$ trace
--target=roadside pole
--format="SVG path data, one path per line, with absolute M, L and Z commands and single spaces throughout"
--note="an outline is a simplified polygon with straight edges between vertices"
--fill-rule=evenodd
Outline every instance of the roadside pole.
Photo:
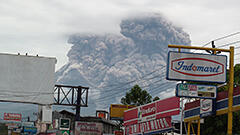
M 180 127 L 180 135 L 182 135 L 182 131 L 183 121 L 183 98 L 180 98 L 181 103 L 180 101 L 181 105 L 181 113 L 180 116 L 181 114 Z M 181 48 L 178 48 L 178 52 L 181 52 Z
M 181 115 L 180 128 L 180 135 L 182 135 L 182 131 L 183 121 L 183 98 L 179 99 L 181 100 Z
M 197 135 L 200 135 L 200 118 L 198 121 L 198 131 Z
M 191 121 L 189 121 L 188 124 L 188 131 L 187 135 L 190 135 L 190 129 L 191 131 L 190 125 L 191 127 Z
M 232 128 L 233 120 L 232 115 L 233 109 L 232 111 L 233 99 L 233 93 L 234 77 L 234 47 L 231 46 L 230 49 L 230 55 L 229 70 L 230 71 L 229 78 L 229 85 L 228 100 L 228 128 L 227 133 L 228 135 L 232 135 Z

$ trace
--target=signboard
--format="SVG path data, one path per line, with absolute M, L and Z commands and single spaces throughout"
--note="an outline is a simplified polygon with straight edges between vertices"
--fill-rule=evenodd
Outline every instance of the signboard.
M 55 70 L 56 58 L 43 57 L 31 56 L 22 55 L 2 54 L 0 52 L 0 62 L 1 60 L 0 67 L 0 94 L 1 92 L 0 99 L 1 101 L 18 102 L 28 103 L 45 104 L 54 104 L 54 88 L 56 79 L 55 78 Z
M 68 118 L 60 118 L 60 122 L 59 129 L 62 130 L 70 130 L 70 119 Z
M 161 118 L 149 121 L 144 122 L 126 126 L 125 130 L 125 134 L 127 135 L 140 134 L 144 133 L 145 134 L 157 134 L 169 131 L 173 129 L 171 123 L 171 117 L 167 117 L 165 118 Z
M 185 104 L 184 113 L 184 121 L 186 122 L 199 119 L 201 115 L 202 114 L 200 113 L 205 111 L 200 111 L 200 100 L 198 100 L 193 102 L 187 103 Z M 216 110 L 216 115 L 226 114 L 228 111 L 228 91 L 222 91 L 224 92 L 219 92 L 217 95 L 216 102 L 215 106 L 213 102 L 213 112 L 214 114 Z M 240 110 L 240 87 L 235 87 L 233 93 L 233 111 L 237 111 Z M 204 118 L 204 115 L 203 116 Z
M 180 103 L 180 98 L 176 97 L 171 97 L 169 98 L 168 98 L 156 101 L 155 102 L 140 106 L 127 110 L 124 113 L 124 123 L 125 125 L 129 125 L 143 122 L 153 120 L 159 118 L 168 117 L 170 116 L 179 114 L 180 110 L 179 111 Z
M 20 122 L 22 118 L 22 115 L 17 113 L 4 113 L 4 120 L 9 121 L 15 121 Z
M 216 95 L 217 87 L 212 85 L 201 85 L 191 84 L 187 84 L 179 83 L 181 84 L 177 84 L 176 89 L 176 96 L 180 97 L 184 97 L 201 98 L 216 98 Z
M 217 55 L 199 54 L 195 53 L 177 52 L 169 52 L 168 55 L 167 76 L 167 80 L 176 80 L 193 81 L 214 82 L 218 83 L 222 83 L 226 82 L 226 74 L 227 56 L 223 55 Z
M 124 113 L 124 125 L 126 128 L 125 132 L 127 133 L 125 134 L 141 134 L 142 132 L 147 133 L 161 133 L 172 129 L 171 122 L 171 116 L 179 114 L 180 110 L 179 109 L 180 103 L 180 99 L 177 97 L 172 97 L 161 100 L 155 101 L 155 102 L 140 106 L 127 110 Z
M 139 122 L 143 122 L 152 120 L 156 119 L 156 113 L 157 111 L 156 106 L 156 102 L 155 104 L 153 103 L 151 104 L 149 104 L 138 107 L 138 120 Z
M 50 124 L 52 123 L 52 106 L 50 105 L 38 105 L 39 112 L 40 116 L 39 115 L 41 122 L 41 123 L 45 123 Z
M 200 116 L 201 118 L 204 117 L 212 115 L 214 111 L 213 106 L 213 100 L 211 99 L 200 99 Z
M 132 105 L 127 105 L 115 104 L 111 104 L 110 109 L 110 119 L 113 120 L 123 120 L 124 115 L 124 111 L 131 108 L 136 107 Z
M 102 123 L 92 122 L 86 122 L 76 121 L 75 124 L 75 135 L 102 135 L 103 125 Z
M 36 134 L 37 132 L 37 128 L 35 127 L 30 127 L 24 126 L 23 128 L 23 132 L 28 133 Z

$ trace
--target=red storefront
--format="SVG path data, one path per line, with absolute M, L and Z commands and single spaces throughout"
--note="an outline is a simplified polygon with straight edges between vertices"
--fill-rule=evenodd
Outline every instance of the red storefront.
M 180 101 L 178 97 L 171 97 L 169 98 L 157 101 L 154 102 L 149 104 L 133 108 L 125 111 L 124 114 L 124 119 L 125 133 L 126 135 L 141 134 L 149 134 L 166 132 L 172 130 L 171 120 L 171 116 L 179 114 L 180 110 L 179 111 L 180 102 L 179 104 Z

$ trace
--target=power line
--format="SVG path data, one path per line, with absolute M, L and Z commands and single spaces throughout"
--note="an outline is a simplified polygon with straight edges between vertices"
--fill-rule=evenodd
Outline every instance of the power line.
M 123 87 L 129 86 L 127 85 L 131 85 L 130 84 L 135 82 L 135 83 L 139 81 L 139 82 L 144 81 L 146 82 L 147 81 L 152 80 L 161 76 L 163 75 L 158 75 L 154 76 L 150 78 L 144 78 L 148 76 L 145 76 L 141 77 L 141 78 L 142 79 L 144 80 L 139 80 L 141 79 L 139 78 L 140 79 L 136 79 L 132 81 L 130 81 L 118 86 L 119 87 L 111 87 L 113 88 L 109 87 L 109 88 L 104 90 L 104 92 L 110 92 L 114 90 L 115 91 L 120 89 L 121 90 L 125 88 Z M 167 67 L 165 66 L 164 65 L 161 69 L 158 69 L 159 73 L 162 69 L 163 70 L 164 67 Z M 100 89 L 100 90 L 97 91 L 99 92 L 104 89 Z M 149 73 L 148 75 L 150 75 Z M 143 83 L 145 82 L 141 82 Z
M 156 84 L 151 84 L 141 87 L 142 88 L 152 86 L 156 86 L 151 89 L 147 91 L 151 94 L 152 90 L 155 90 L 155 88 L 159 88 L 157 89 L 162 88 L 163 88 L 164 91 L 165 87 L 166 89 L 165 84 L 168 84 L 170 82 L 162 82 L 164 83 Z M 115 95 L 108 97 L 104 97 L 104 101 L 105 99 L 109 99 L 115 97 L 116 97 L 116 93 Z M 164 80 L 162 80 L 158 80 L 152 83 L 156 83 L 162 81 Z M 96 101 L 100 102 L 98 101 L 103 101 L 102 97 L 100 100 L 100 98 Z M 118 93 L 117 97 L 118 96 L 121 94 Z M 122 93 L 126 92 L 124 91 L 122 92 L 120 93 Z M 171 85 L 170 85 L 171 87 L 173 86 Z M 122 96 L 122 94 L 120 95 Z
M 95 100 L 96 101 L 103 101 L 101 100 L 111 98 L 117 96 L 118 96 L 122 93 L 129 91 L 132 87 L 129 87 L 125 90 L 127 91 L 123 91 L 119 92 L 117 91 L 113 93 L 110 93 L 110 95 L 106 95 L 103 97 L 101 97 Z M 151 85 L 153 84 L 151 83 L 152 84 L 144 85 L 146 86 L 140 87 L 143 89 L 150 86 Z M 157 83 L 158 82 L 163 81 L 162 78 L 164 78 L 164 76 L 161 76 L 163 77 L 159 80 L 158 80 L 154 82 L 153 83 Z M 105 92 L 104 90 L 103 92 Z
M 161 83 L 157 85 L 152 89 L 147 92 L 151 95 L 155 95 L 152 93 L 159 92 L 163 92 L 163 91 L 168 89 L 176 85 L 174 84 L 176 83 L 169 85 L 169 82 L 163 82 L 165 83 Z M 89 104 L 96 104 L 93 102 L 91 103 Z M 157 90 L 158 89 L 158 91 L 154 91 Z M 95 101 L 98 102 L 100 101 Z M 106 105 L 105 103 L 104 105 Z M 165 86 L 166 85 L 168 86 Z
M 111 93 L 113 94 L 102 97 L 99 98 L 95 101 L 102 101 L 106 99 L 110 99 L 117 96 L 123 96 L 125 92 L 129 91 L 132 87 L 130 87 L 125 91 L 123 91 L 119 93 L 120 92 Z M 143 89 L 152 85 L 155 86 L 152 84 L 157 83 L 161 81 L 163 81 L 161 77 L 161 79 L 151 83 L 151 84 L 146 85 L 140 88 L 142 88 Z
M 219 48 L 231 45 L 235 44 L 240 43 L 240 41 L 236 41 L 234 42 L 233 42 L 219 46 L 217 47 Z M 236 47 L 235 49 L 237 49 Z
M 239 46 L 234 49 L 239 49 L 240 47 L 240 46 Z
M 208 44 L 212 43 L 212 41 L 216 41 L 221 40 L 226 38 L 231 37 L 235 35 L 240 34 L 240 32 L 236 32 L 231 34 L 215 39 L 209 42 L 202 46 L 203 47 L 207 46 Z
M 127 82 L 121 83 L 120 84 L 118 83 L 117 85 L 109 85 L 102 87 L 92 87 L 95 88 L 99 88 L 103 89 L 104 88 L 108 88 L 110 86 L 110 89 L 114 89 L 118 88 L 120 86 L 127 85 L 133 83 L 142 79 L 153 74 L 154 73 L 158 71 L 160 71 L 165 67 L 167 66 L 165 65 L 164 65 L 159 69 L 157 69 L 147 74 L 142 76 L 139 78 L 132 80 L 131 80 Z M 111 88 L 113 86 L 117 86 L 113 88 Z

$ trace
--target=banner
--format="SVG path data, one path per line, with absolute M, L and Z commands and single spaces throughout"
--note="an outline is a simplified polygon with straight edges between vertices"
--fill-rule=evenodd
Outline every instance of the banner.
M 172 130 L 171 119 L 171 117 L 165 117 L 167 118 L 162 118 L 153 120 L 140 123 L 139 123 L 132 125 L 126 126 L 125 130 L 125 134 L 128 135 L 136 134 L 140 134 L 145 133 L 143 134 L 152 133 L 150 134 L 156 133 L 154 134 L 165 132 L 171 130 Z
M 75 124 L 75 135 L 102 135 L 103 126 L 102 123 L 92 122 L 84 122 L 76 121 Z
M 148 134 L 157 133 L 161 133 L 170 130 L 172 130 L 171 120 L 171 116 L 179 114 L 180 110 L 179 111 L 180 103 L 180 99 L 177 97 L 171 97 L 161 100 L 155 101 L 155 102 L 140 106 L 127 110 L 124 113 L 124 127 L 126 128 L 125 133 L 128 134 L 140 134 L 144 133 L 145 134 L 150 133 Z
M 22 119 L 22 115 L 17 113 L 4 113 L 4 120 L 9 121 L 19 121 L 19 123 Z
M 124 124 L 127 125 L 136 124 L 136 123 L 148 121 L 153 120 L 159 118 L 168 117 L 170 116 L 179 114 L 180 110 L 179 108 L 180 106 L 180 98 L 178 97 L 172 97 L 168 98 L 156 101 L 155 102 L 140 106 L 127 110 L 124 113 Z

